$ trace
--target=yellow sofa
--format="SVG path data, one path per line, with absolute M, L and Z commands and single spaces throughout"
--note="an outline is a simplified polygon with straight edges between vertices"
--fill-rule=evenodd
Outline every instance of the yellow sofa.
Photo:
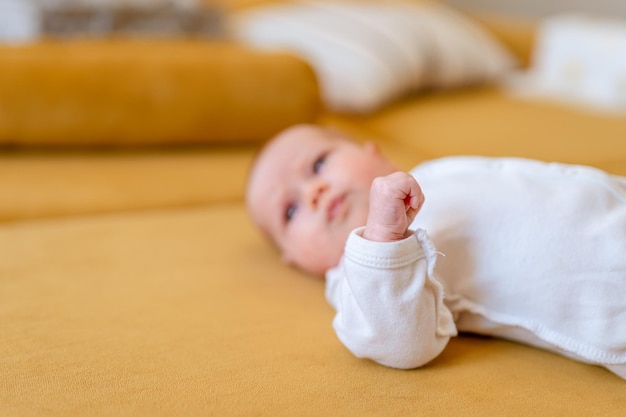
M 0 47 L 0 416 L 111 416 L 120 415 L 301 416 L 445 415 L 466 416 L 623 416 L 626 409 L 626 383 L 604 369 L 575 362 L 547 352 L 505 341 L 464 334 L 452 340 L 441 356 L 424 368 L 408 371 L 392 370 L 352 356 L 337 340 L 330 325 L 334 313 L 324 299 L 324 282 L 285 266 L 248 221 L 242 202 L 245 173 L 260 141 L 293 122 L 316 122 L 337 127 L 361 139 L 376 139 L 386 153 L 407 170 L 421 160 L 454 154 L 508 155 L 586 164 L 626 176 L 626 119 L 544 101 L 517 99 L 494 87 L 476 87 L 410 95 L 372 114 L 353 116 L 323 110 L 313 72 L 304 61 L 280 53 L 262 54 L 240 46 L 174 40 L 129 42 L 114 41 L 44 42 L 25 47 Z M 533 28 L 496 19 L 479 20 L 526 62 L 533 48 Z

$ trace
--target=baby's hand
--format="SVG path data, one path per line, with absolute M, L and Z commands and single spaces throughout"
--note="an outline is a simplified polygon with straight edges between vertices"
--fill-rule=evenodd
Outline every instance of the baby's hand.
M 424 196 L 418 183 L 410 174 L 403 172 L 396 172 L 384 177 L 379 177 L 374 180 L 371 187 L 369 200 L 370 200 L 369 212 L 363 237 L 368 240 L 386 242 L 400 240 L 406 237 L 408 228 L 419 211 L 424 201 Z

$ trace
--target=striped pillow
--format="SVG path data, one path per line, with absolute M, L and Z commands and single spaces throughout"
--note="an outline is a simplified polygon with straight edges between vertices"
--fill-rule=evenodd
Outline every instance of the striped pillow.
M 315 70 L 319 79 L 323 98 L 328 108 L 334 111 L 364 113 L 373 111 L 399 97 L 424 88 L 447 88 L 493 80 L 514 66 L 514 59 L 501 45 L 475 24 L 450 8 L 439 4 L 416 2 L 386 2 L 306 1 L 261 6 L 239 12 L 233 18 L 232 29 L 236 38 L 250 45 L 267 49 L 287 50 L 307 60 Z

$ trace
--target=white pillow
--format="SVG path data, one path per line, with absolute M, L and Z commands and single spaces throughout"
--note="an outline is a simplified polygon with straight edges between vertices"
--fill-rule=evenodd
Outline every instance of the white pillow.
M 512 55 L 474 23 L 450 8 L 439 4 L 416 2 L 363 1 L 359 2 L 337 1 L 312 1 L 308 0 L 261 6 L 236 13 L 233 18 L 231 30 L 237 39 L 252 46 L 275 50 L 285 50 L 301 57 L 312 65 L 320 81 L 322 97 L 327 107 L 334 111 L 363 113 L 372 111 L 407 93 L 424 88 L 448 88 L 480 82 L 492 81 L 514 66 Z

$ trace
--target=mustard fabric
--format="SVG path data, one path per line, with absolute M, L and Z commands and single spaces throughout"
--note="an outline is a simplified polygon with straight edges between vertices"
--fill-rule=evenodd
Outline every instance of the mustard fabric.
M 116 211 L 135 210 L 241 201 L 244 181 L 254 152 L 251 146 L 238 147 L 164 148 L 156 150 L 119 150 L 11 151 L 0 154 L 0 222 L 32 218 L 80 215 Z
M 133 145 L 225 143 L 258 141 L 292 124 L 312 121 L 320 110 L 320 104 L 316 78 L 308 65 L 294 57 L 278 53 L 261 53 L 228 42 L 181 39 L 119 39 L 68 40 L 50 40 L 19 46 L 0 46 L 0 145 Z
M 0 150 L 0 416 L 18 416 L 343 416 L 418 415 L 463 416 L 622 416 L 626 407 L 626 383 L 606 370 L 515 343 L 467 335 L 454 339 L 434 362 L 419 370 L 399 371 L 354 358 L 337 340 L 330 325 L 334 313 L 324 298 L 324 282 L 287 267 L 249 221 L 241 201 L 246 172 L 257 145 L 232 146 L 174 146 L 148 150 L 90 147 L 68 150 L 27 146 Z M 510 155 L 588 164 L 626 176 L 626 119 L 546 102 L 515 99 L 490 87 L 415 95 L 369 116 L 349 116 L 324 113 L 317 121 L 345 130 L 360 140 L 373 139 L 406 170 L 424 159 L 456 154 Z M 152 127 L 139 117 L 122 128 L 138 132 Z M 256 138 L 268 133 L 257 124 L 249 127 Z M 70 143 L 87 143 L 76 131 Z M 274 57 L 288 67 L 294 63 L 289 58 Z M 127 51 L 140 52 L 137 44 Z
M 467 15 L 481 25 L 485 29 L 494 36 L 504 45 L 516 55 L 521 66 L 526 68 L 532 65 L 534 54 L 533 46 L 536 41 L 536 33 L 534 30 L 536 23 L 530 20 L 483 13 L 475 13 Z
M 0 228 L 0 325 L 0 414 L 4 416 L 169 416 L 174 415 L 197 416 L 357 416 L 403 415 L 480 416 L 579 415 L 622 416 L 626 399 L 625 381 L 600 368 L 577 363 L 543 351 L 503 341 L 466 336 L 453 340 L 440 357 L 427 367 L 412 371 L 394 370 L 352 357 L 336 338 L 331 327 L 333 311 L 325 302 L 322 282 L 281 265 L 271 247 L 252 228 L 240 203 L 224 203 L 206 207 L 121 213 L 10 223 Z
M 377 114 L 366 117 L 351 117 L 326 114 L 320 119 L 325 123 L 351 132 L 364 139 L 381 138 L 383 143 L 405 169 L 410 169 L 421 160 L 453 155 L 516 156 L 567 163 L 592 165 L 615 174 L 626 175 L 626 115 L 617 115 L 546 100 L 528 100 L 515 97 L 498 88 L 482 87 L 427 94 L 397 102 Z M 405 150 L 412 149 L 412 153 Z

